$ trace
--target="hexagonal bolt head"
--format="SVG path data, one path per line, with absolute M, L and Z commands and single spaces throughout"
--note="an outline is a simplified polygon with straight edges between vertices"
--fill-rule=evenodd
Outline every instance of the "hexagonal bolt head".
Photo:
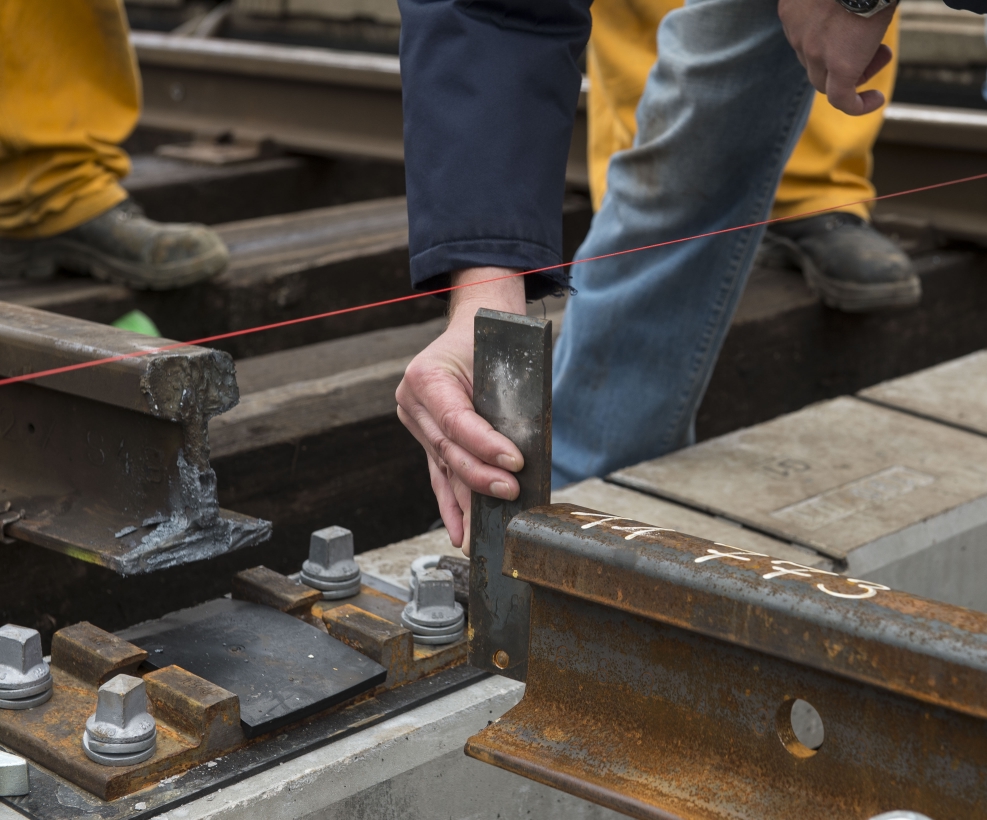
M 442 608 L 455 609 L 455 591 L 452 573 L 448 570 L 426 569 L 418 575 L 418 583 L 415 589 L 414 602 L 418 611 L 434 608 Z
M 311 574 L 345 577 L 351 576 L 360 571 L 354 559 L 354 542 L 352 532 L 339 526 L 333 526 L 311 533 L 308 563 L 312 565 L 308 570 L 322 570 Z
M 43 678 L 48 674 L 49 670 L 43 659 L 42 648 L 39 631 L 32 629 L 8 624 L 0 628 L 0 684 L 19 682 L 25 683 Z
M 147 711 L 146 687 L 143 679 L 123 674 L 116 676 L 99 688 L 96 713 L 87 725 L 87 729 L 99 739 L 109 739 L 124 742 L 141 738 L 148 735 L 155 727 L 154 719 Z

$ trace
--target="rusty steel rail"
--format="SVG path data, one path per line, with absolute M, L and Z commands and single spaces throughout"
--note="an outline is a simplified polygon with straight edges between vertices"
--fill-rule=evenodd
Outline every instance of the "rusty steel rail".
M 203 37 L 188 37 L 140 31 L 131 34 L 143 78 L 144 98 L 141 123 L 149 126 L 216 135 L 228 133 L 249 141 L 268 139 L 294 150 L 399 161 L 403 159 L 403 126 L 399 61 L 396 56 Z M 982 156 L 987 132 L 987 113 L 963 109 L 893 103 L 887 107 L 879 144 L 914 147 L 930 153 L 932 183 L 965 173 L 976 173 L 982 163 L 949 156 L 956 149 Z M 584 80 L 567 166 L 567 182 L 580 187 L 588 186 L 585 99 L 589 81 Z M 917 185 L 913 168 L 896 169 L 883 175 L 891 190 Z M 984 211 L 981 198 L 963 192 L 964 210 Z M 941 160 L 937 152 L 947 150 Z
M 987 816 L 987 615 L 893 591 L 884 586 L 570 505 L 553 505 L 522 512 L 507 527 L 503 573 L 532 588 L 527 688 L 522 703 L 468 741 L 469 755 L 639 818 L 810 820 L 869 817 L 895 809 L 922 812 L 938 820 L 956 820 Z M 810 746 L 791 716 L 798 701 L 810 703 L 822 718 L 824 738 Z
M 228 354 L 195 346 L 137 357 L 0 388 L 0 539 L 11 538 L 53 549 L 125 574 L 141 573 L 207 558 L 266 540 L 272 531 L 270 523 L 219 509 L 214 471 L 209 466 L 208 419 L 233 407 L 239 401 L 233 365 Z M 0 304 L 0 376 L 15 376 L 145 350 L 163 344 L 159 340 L 93 323 L 9 304 Z

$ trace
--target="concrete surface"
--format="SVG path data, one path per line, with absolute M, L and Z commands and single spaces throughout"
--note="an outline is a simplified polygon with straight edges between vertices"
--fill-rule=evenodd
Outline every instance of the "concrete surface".
M 520 699 L 524 685 L 495 676 L 283 764 L 219 792 L 157 816 L 157 820 L 297 820 L 304 818 L 327 820 L 484 820 L 534 818 L 541 820 L 617 820 L 620 815 L 469 758 L 462 751 L 467 738 L 503 714 Z M 0 820 L 9 818 L 0 812 Z
M 846 396 L 614 473 L 609 479 L 627 487 L 681 503 L 739 522 L 846 562 L 845 572 L 918 595 L 987 611 L 987 589 L 981 581 L 987 568 L 987 443 L 984 437 Z

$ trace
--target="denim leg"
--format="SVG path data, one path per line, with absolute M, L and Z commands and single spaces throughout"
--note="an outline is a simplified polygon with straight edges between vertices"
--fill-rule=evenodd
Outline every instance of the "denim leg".
M 638 135 L 633 148 L 615 155 L 609 167 L 607 195 L 576 258 L 586 258 L 767 219 L 782 170 L 808 117 L 814 92 L 784 35 L 777 13 L 777 0 L 690 0 L 684 8 L 668 13 L 658 33 L 660 58 L 650 74 L 638 111 Z M 554 362 L 553 481 L 558 486 L 658 456 L 694 441 L 694 418 L 763 234 L 761 227 L 573 266 L 573 286 Z

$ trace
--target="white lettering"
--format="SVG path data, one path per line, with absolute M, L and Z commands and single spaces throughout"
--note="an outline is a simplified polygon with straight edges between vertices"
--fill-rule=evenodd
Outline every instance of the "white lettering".
M 730 553 L 721 552 L 715 549 L 707 549 L 707 555 L 695 559 L 694 563 L 701 563 L 721 558 L 729 558 L 745 562 L 750 561 L 750 557 L 769 557 L 768 555 L 754 552 L 752 551 L 716 542 L 715 546 L 735 551 Z
M 866 591 L 861 594 L 852 594 L 836 592 L 826 588 L 824 584 L 817 584 L 817 589 L 831 596 L 846 599 L 865 599 L 873 597 L 880 591 L 890 591 L 890 588 L 884 585 L 873 582 L 856 579 L 847 579 L 849 584 L 856 584 Z
M 599 520 L 591 522 L 582 526 L 581 529 L 589 529 L 599 525 L 608 523 L 613 521 L 628 520 L 622 517 L 613 516 L 608 514 L 586 513 L 573 513 L 573 517 L 589 517 L 598 518 Z
M 799 577 L 809 578 L 814 574 L 820 574 L 834 576 L 838 575 L 838 573 L 808 567 L 791 561 L 776 559 L 771 562 L 775 570 L 762 576 L 765 580 L 789 575 Z
M 661 532 L 675 532 L 675 530 L 667 528 L 642 526 L 636 527 L 619 527 L 615 526 L 611 528 L 615 531 L 627 532 L 631 533 L 625 537 L 625 540 L 631 541 L 638 536 Z

